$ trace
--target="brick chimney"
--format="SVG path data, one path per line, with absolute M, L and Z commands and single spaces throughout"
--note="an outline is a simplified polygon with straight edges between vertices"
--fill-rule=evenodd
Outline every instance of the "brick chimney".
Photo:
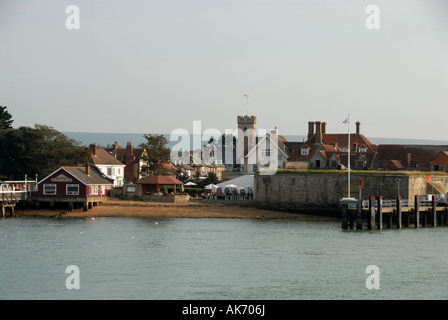
M 356 123 L 356 134 L 360 134 L 360 128 L 361 124 L 358 120 Z
M 321 126 L 321 130 L 322 134 L 326 134 L 326 122 L 322 122 Z
M 407 153 L 406 162 L 407 167 L 411 167 L 411 153 Z
M 97 145 L 95 144 L 90 144 L 90 147 L 92 154 L 96 156 L 97 150 Z
M 87 163 L 85 167 L 86 174 L 89 176 L 90 176 L 90 171 L 91 169 L 90 165 L 91 167 L 90 163 Z
M 308 124 L 309 128 L 308 126 L 308 141 L 314 134 L 314 127 L 315 123 L 313 121 L 309 121 Z
M 322 122 L 320 121 L 316 121 L 315 124 L 316 131 L 315 134 L 315 144 L 322 144 L 322 133 L 321 128 L 322 130 Z
M 126 151 L 126 165 L 134 163 L 133 146 L 131 142 L 127 142 Z

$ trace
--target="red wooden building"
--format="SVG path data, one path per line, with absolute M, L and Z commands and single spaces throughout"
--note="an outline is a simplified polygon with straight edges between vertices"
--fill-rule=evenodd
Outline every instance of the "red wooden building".
M 39 208 L 41 202 L 46 202 L 50 203 L 50 207 L 54 207 L 56 203 L 67 203 L 70 209 L 72 209 L 80 204 L 87 210 L 93 206 L 104 201 L 108 197 L 113 186 L 113 181 L 100 172 L 88 163 L 85 167 L 73 167 L 65 166 L 60 168 L 39 182 L 37 190 L 31 193 L 31 198 Z

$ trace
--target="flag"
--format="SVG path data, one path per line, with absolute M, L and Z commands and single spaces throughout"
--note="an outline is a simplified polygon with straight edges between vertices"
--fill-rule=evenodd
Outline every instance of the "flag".
M 349 121 L 349 116 L 347 116 L 347 117 L 342 123 L 342 125 L 348 125 Z

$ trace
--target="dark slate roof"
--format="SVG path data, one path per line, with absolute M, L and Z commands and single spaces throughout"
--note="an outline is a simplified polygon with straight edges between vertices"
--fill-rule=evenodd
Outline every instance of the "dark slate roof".
M 108 185 L 113 184 L 112 181 L 98 171 L 92 166 L 91 165 L 90 171 L 90 175 L 87 175 L 86 171 L 86 167 L 82 167 L 64 166 L 65 167 L 61 167 L 64 169 L 77 179 L 87 185 Z

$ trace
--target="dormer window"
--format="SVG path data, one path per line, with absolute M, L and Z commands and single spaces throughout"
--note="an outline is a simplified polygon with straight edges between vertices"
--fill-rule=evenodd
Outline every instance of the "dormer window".
M 367 148 L 363 147 L 360 147 L 359 150 L 360 153 L 366 153 L 367 152 Z
M 309 149 L 307 148 L 302 148 L 301 151 L 301 155 L 308 155 L 309 153 Z

